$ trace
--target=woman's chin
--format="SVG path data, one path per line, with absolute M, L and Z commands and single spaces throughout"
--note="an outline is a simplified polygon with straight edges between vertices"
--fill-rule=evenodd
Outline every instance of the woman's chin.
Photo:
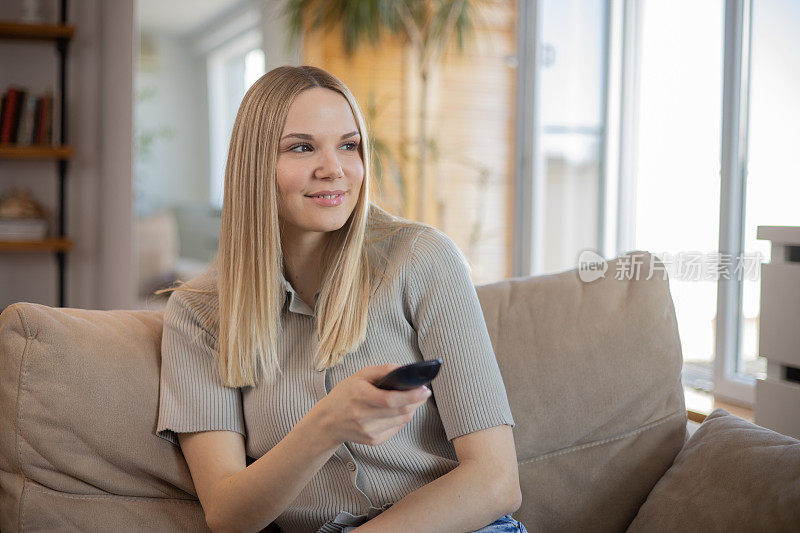
M 344 226 L 347 220 L 346 217 L 340 220 L 338 219 L 321 221 L 316 223 L 306 224 L 302 227 L 303 230 L 311 232 L 331 232 L 339 230 Z
M 294 212 L 292 217 L 285 220 L 289 225 L 294 231 L 323 233 L 336 231 L 342 228 L 347 222 L 353 211 L 347 212 L 346 209 L 336 210 L 336 212 L 332 209 L 328 212 L 321 212 L 313 210 L 299 210 Z

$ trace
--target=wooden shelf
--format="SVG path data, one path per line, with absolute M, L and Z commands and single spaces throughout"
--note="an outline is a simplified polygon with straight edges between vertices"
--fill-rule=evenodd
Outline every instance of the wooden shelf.
M 6 241 L 0 240 L 0 251 L 69 251 L 73 246 L 73 241 L 69 239 L 50 238 L 39 241 Z
M 6 21 L 0 21 L 0 39 L 42 40 L 72 39 L 75 31 L 75 27 L 68 25 L 43 25 L 25 24 Z
M 702 423 L 705 419 L 707 415 L 691 410 L 687 410 L 687 419 L 697 423 Z
M 69 146 L 31 145 L 0 144 L 0 159 L 35 159 L 66 160 L 71 159 L 73 155 L 73 148 Z

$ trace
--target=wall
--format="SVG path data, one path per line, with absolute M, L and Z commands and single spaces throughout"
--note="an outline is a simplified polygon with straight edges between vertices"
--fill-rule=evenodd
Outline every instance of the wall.
M 66 306 L 99 309 L 130 308 L 135 300 L 132 241 L 131 140 L 132 122 L 133 0 L 102 2 L 98 0 L 70 1 L 68 22 L 76 26 L 76 33 L 69 47 L 68 64 L 68 139 L 76 154 L 69 164 L 66 185 L 66 230 L 76 247 L 67 255 Z M 0 308 L 18 301 L 26 301 L 57 306 L 57 266 L 54 253 L 0 253 Z M 57 64 L 54 44 L 48 43 L 24 43 L 8 41 L 0 43 L 0 88 L 5 89 L 9 83 L 20 83 L 38 92 L 49 86 L 56 87 Z M 54 214 L 57 207 L 57 167 L 52 161 L 0 161 L 0 192 L 15 186 L 24 186 Z M 21 14 L 21 0 L 6 0 L 0 4 L 0 20 L 14 20 Z M 56 22 L 55 2 L 42 2 L 48 22 Z
M 137 136 L 169 129 L 170 138 L 158 137 L 147 157 L 137 157 L 137 211 L 140 215 L 157 211 L 164 207 L 179 203 L 206 204 L 209 200 L 209 150 L 207 84 L 205 58 L 194 51 L 191 42 L 177 36 L 144 34 L 139 36 L 139 50 L 135 76 L 137 100 L 135 107 L 135 131 Z

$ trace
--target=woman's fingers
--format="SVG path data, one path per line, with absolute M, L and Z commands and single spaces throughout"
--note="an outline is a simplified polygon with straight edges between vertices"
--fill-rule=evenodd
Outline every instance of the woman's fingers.
M 427 401 L 427 397 L 421 400 L 404 406 L 384 416 L 374 419 L 374 425 L 371 432 L 373 435 L 375 431 L 388 431 L 394 428 L 398 430 L 412 419 L 417 409 Z
M 398 407 L 386 408 L 369 405 L 366 408 L 368 413 L 376 418 L 390 418 L 414 413 L 419 407 L 425 403 L 431 394 L 427 393 L 422 395 L 418 398 L 414 399 L 408 403 L 403 403 Z
M 380 389 L 373 386 L 364 391 L 363 400 L 370 405 L 380 408 L 398 409 L 409 404 L 413 404 L 426 399 L 430 396 L 430 390 L 424 386 L 406 391 L 392 391 Z
M 416 409 L 423 405 L 427 400 L 427 398 L 413 404 L 409 405 L 407 410 L 398 415 L 384 419 L 387 425 L 385 431 L 390 431 L 395 430 L 392 434 L 402 428 L 406 423 L 410 422 L 414 415 L 415 415 Z
M 374 445 L 382 443 L 393 435 L 412 419 L 417 408 L 431 396 L 431 390 L 424 386 L 406 391 L 395 391 L 379 389 L 373 384 L 400 365 L 387 364 L 379 366 L 366 367 L 337 385 L 325 399 L 326 407 L 325 412 L 329 413 L 334 421 L 333 427 L 339 427 L 342 441 L 351 441 Z
M 356 373 L 371 383 L 376 383 L 387 374 L 393 370 L 400 367 L 400 365 L 391 363 L 377 366 L 368 366 L 364 367 Z
M 366 439 L 368 443 L 373 445 L 382 443 L 400 430 L 406 424 L 410 421 L 413 416 L 413 412 L 411 413 L 374 420 L 372 425 L 365 433 Z

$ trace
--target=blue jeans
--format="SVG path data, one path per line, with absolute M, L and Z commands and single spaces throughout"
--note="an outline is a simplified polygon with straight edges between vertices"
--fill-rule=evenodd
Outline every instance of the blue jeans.
M 348 533 L 353 531 L 357 527 L 367 521 L 367 516 L 363 515 L 355 516 L 346 512 L 340 512 L 335 519 L 329 521 L 322 526 L 317 533 Z M 509 533 L 516 532 L 527 533 L 527 529 L 510 515 L 505 515 L 494 522 L 473 533 Z
M 527 533 L 527 531 L 523 524 L 516 520 L 510 515 L 506 515 L 473 533 L 505 533 L 520 532 Z

